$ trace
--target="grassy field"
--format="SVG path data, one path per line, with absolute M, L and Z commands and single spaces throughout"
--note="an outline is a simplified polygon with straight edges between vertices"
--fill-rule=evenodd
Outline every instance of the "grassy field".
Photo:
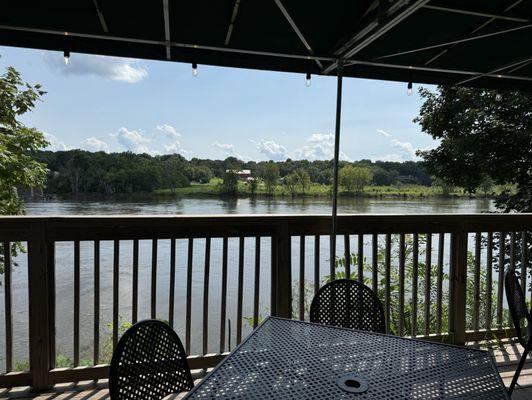
M 399 186 L 366 186 L 363 192 L 359 193 L 354 193 L 346 192 L 341 186 L 339 190 L 339 196 L 352 197 L 405 197 L 412 198 L 435 197 L 471 197 L 464 190 L 457 188 L 451 191 L 448 195 L 444 195 L 442 188 L 438 186 L 433 186 L 429 187 L 420 185 L 403 185 Z M 166 194 L 172 193 L 184 196 L 190 195 L 207 196 L 216 196 L 220 195 L 220 185 L 222 180 L 218 178 L 214 178 L 208 183 L 204 184 L 192 183 L 190 186 L 182 188 L 158 190 L 157 193 Z M 311 197 L 326 197 L 331 196 L 332 185 L 312 184 L 303 192 L 299 187 L 294 195 L 300 197 L 300 196 Z M 284 185 L 276 185 L 274 193 L 274 197 L 292 197 L 290 190 Z M 239 182 L 238 187 L 238 196 L 247 196 L 252 195 L 250 184 L 243 182 Z M 265 185 L 262 183 L 258 185 L 256 195 L 268 195 Z M 496 187 L 494 191 L 497 195 L 502 189 Z M 485 197 L 481 194 L 477 194 L 476 197 Z

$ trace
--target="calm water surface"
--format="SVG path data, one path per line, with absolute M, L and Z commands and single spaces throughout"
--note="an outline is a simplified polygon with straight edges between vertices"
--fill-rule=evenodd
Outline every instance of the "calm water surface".
M 77 200 L 52 200 L 27 202 L 27 214 L 32 215 L 124 214 L 187 214 L 192 215 L 219 214 L 310 214 L 331 213 L 330 199 L 248 199 L 186 198 L 154 196 L 132 196 L 117 198 L 97 198 Z M 485 199 L 354 199 L 339 198 L 339 213 L 384 213 L 407 214 L 430 213 L 478 213 L 493 209 L 492 201 Z M 56 352 L 72 359 L 73 345 L 73 243 L 56 243 Z M 94 312 L 93 306 L 94 264 L 92 242 L 81 242 L 81 313 L 80 317 L 81 357 L 92 359 Z M 27 321 L 28 317 L 28 298 L 26 256 L 22 254 L 13 272 L 13 300 L 14 350 L 16 362 L 28 359 Z M 191 354 L 202 353 L 203 285 L 205 240 L 194 240 L 192 285 Z M 208 334 L 208 352 L 219 351 L 222 240 L 213 239 L 211 248 L 209 325 Z M 112 321 L 113 242 L 101 242 L 100 305 L 101 355 L 109 332 L 108 324 Z M 188 240 L 176 240 L 175 329 L 184 340 L 186 322 L 185 313 L 187 254 Z M 119 312 L 125 321 L 131 320 L 132 286 L 132 241 L 120 241 L 120 267 Z M 157 317 L 169 320 L 169 280 L 170 240 L 158 240 Z M 140 241 L 139 268 L 139 319 L 148 318 L 150 313 L 151 241 Z M 227 303 L 227 317 L 232 326 L 231 341 L 234 348 L 236 325 L 237 295 L 238 239 L 229 239 Z M 245 255 L 243 316 L 253 315 L 254 255 L 255 245 L 253 237 L 245 240 Z M 260 312 L 265 315 L 269 312 L 269 291 L 270 279 L 269 238 L 263 238 L 261 243 Z M 311 238 L 306 239 L 306 266 L 305 280 L 313 281 L 314 244 Z M 294 285 L 299 277 L 299 238 L 294 238 L 292 244 Z M 0 371 L 4 363 L 4 309 L 1 301 L 0 309 Z M 322 278 L 328 267 L 328 241 L 324 237 L 320 243 Z M 338 244 L 338 255 L 343 253 L 343 242 Z M 351 250 L 356 252 L 356 240 L 352 240 Z M 243 322 L 244 335 L 251 329 Z M 370 254 L 370 241 L 364 245 L 369 247 L 364 254 Z M 3 285 L 0 285 L 0 298 L 3 298 Z

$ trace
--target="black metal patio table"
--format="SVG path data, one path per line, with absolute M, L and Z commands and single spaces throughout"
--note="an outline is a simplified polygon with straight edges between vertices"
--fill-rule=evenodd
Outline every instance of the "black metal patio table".
M 378 399 L 509 399 L 491 355 L 485 351 L 393 336 L 346 329 L 279 318 L 269 317 L 198 385 L 188 394 L 187 399 Z

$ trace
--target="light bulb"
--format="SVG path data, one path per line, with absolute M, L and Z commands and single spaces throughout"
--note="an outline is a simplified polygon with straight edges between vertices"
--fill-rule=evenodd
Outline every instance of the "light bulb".
M 192 75 L 195 77 L 197 77 L 198 73 L 197 65 L 198 64 L 194 63 L 192 65 Z
M 70 52 L 67 50 L 65 50 L 64 53 L 64 59 L 65 65 L 68 65 L 70 56 Z
M 409 82 L 407 88 L 407 95 L 410 96 L 413 94 L 413 86 L 412 82 Z
M 501 93 L 497 92 L 495 98 L 496 101 L 498 102 L 502 100 L 502 96 Z
M 311 75 L 312 74 L 308 73 L 306 75 L 306 87 L 310 87 L 311 85 Z

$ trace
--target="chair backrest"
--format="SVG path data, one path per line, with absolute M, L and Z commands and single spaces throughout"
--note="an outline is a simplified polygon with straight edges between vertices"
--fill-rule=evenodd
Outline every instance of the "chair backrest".
M 385 333 L 385 320 L 383 307 L 380 301 L 376 295 L 370 288 L 359 282 L 348 279 L 337 279 L 323 286 L 315 296 L 312 302 L 310 310 L 310 321 L 317 323 L 331 325 L 341 327 L 376 332 Z
M 532 348 L 532 318 L 530 312 L 527 308 L 525 296 L 514 270 L 510 268 L 505 273 L 505 286 L 506 296 L 515 330 L 520 343 L 524 347 Z M 527 324 L 527 334 L 523 336 L 523 331 L 525 321 Z
M 176 393 L 185 390 L 190 390 L 194 385 L 183 346 L 176 332 L 166 323 L 156 320 L 145 320 L 135 324 L 126 331 L 118 343 L 113 355 L 110 367 L 109 386 L 110 395 L 112 399 L 161 399 L 172 393 Z

